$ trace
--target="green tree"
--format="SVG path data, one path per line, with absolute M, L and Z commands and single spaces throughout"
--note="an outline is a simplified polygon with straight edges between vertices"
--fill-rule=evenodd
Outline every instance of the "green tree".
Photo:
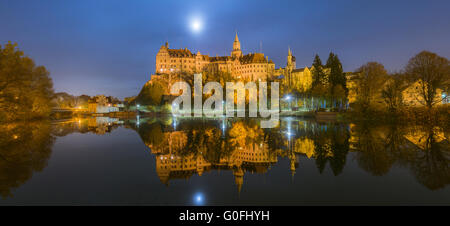
M 336 106 L 337 102 L 341 102 L 346 99 L 347 93 L 348 95 L 347 84 L 347 80 L 344 72 L 343 71 L 342 65 L 338 57 L 338 56 L 331 52 L 330 53 L 330 54 L 326 64 L 326 67 L 330 69 L 329 80 L 329 87 L 333 104 L 333 106 Z M 344 95 L 342 95 L 342 91 L 344 91 Z
M 316 53 L 312 66 L 313 67 L 312 74 L 313 80 L 312 84 L 312 88 L 320 84 L 322 85 L 326 85 L 327 81 L 327 77 L 325 73 L 324 72 L 322 62 L 319 56 Z
M 450 67 L 449 60 L 444 57 L 441 57 L 434 53 L 426 51 L 423 51 L 418 54 L 409 60 L 405 70 L 410 82 L 420 82 L 420 87 L 418 91 L 420 96 L 424 101 L 426 107 L 430 109 L 437 103 L 442 100 L 436 97 L 437 89 L 444 89 L 449 87 L 450 81 Z
M 11 120 L 23 120 L 42 117 L 48 117 L 51 112 L 51 101 L 53 94 L 53 84 L 48 71 L 42 66 L 36 66 L 32 59 L 24 55 L 24 53 L 16 48 L 18 44 L 13 44 L 9 42 L 4 47 L 0 46 L 0 120 L 10 121 Z
M 312 102 L 313 107 L 318 105 L 319 107 L 318 102 L 323 108 L 327 97 L 329 97 L 328 83 L 328 78 L 325 73 L 323 67 L 322 62 L 319 56 L 316 53 L 312 66 L 312 79 L 313 79 L 311 88 Z

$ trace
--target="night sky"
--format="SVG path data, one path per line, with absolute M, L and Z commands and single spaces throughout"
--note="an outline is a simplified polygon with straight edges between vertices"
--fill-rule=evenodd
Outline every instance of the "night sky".
M 132 0 L 128 1 L 101 0 L 0 0 L 0 45 L 10 41 L 17 42 L 20 49 L 50 71 L 57 92 L 67 92 L 75 95 L 86 94 L 90 95 L 103 94 L 116 96 L 121 98 L 136 95 L 154 71 L 155 56 L 161 45 L 168 40 L 171 48 L 187 48 L 196 53 L 198 49 L 202 54 L 219 55 L 230 55 L 235 31 L 237 30 L 244 54 L 259 51 L 262 43 L 262 52 L 275 62 L 277 68 L 286 64 L 286 57 L 289 45 L 297 59 L 297 67 L 311 66 L 314 55 L 318 53 L 325 63 L 330 51 L 337 53 L 346 71 L 352 71 L 368 61 L 379 61 L 391 72 L 401 70 L 410 58 L 422 50 L 429 50 L 450 59 L 450 0 L 365 1 L 361 0 L 349 1 L 345 0 L 277 1 L 246 0 L 194 1 L 189 0 L 169 1 Z M 198 20 L 203 25 L 200 31 L 194 32 L 191 28 L 192 20 Z

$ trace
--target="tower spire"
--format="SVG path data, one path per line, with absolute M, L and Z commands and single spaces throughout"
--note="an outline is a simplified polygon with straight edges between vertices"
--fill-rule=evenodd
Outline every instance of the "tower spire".
M 242 56 L 242 53 L 240 43 L 238 38 L 237 31 L 236 32 L 235 39 L 233 43 L 233 50 L 231 54 L 231 56 L 236 57 L 238 58 Z

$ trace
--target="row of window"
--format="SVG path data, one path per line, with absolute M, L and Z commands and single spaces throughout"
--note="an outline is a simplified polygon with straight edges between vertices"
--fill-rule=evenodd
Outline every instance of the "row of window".
M 247 65 L 238 67 L 240 68 L 238 69 L 253 68 L 263 68 L 267 66 L 268 65 L 258 64 L 249 64 Z M 192 60 L 184 60 L 184 63 L 196 63 Z M 171 63 L 175 63 L 177 62 L 177 60 L 171 59 L 173 60 L 170 60 Z M 166 63 L 166 60 L 160 60 L 160 63 Z M 183 61 L 180 59 L 178 62 L 182 63 Z M 197 62 L 197 64 L 200 64 L 200 62 Z M 204 62 L 202 63 L 206 63 L 208 62 Z

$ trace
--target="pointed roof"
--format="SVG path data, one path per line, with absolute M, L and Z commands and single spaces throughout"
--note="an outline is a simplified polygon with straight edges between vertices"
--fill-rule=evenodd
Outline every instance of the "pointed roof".
M 292 56 L 292 55 L 289 45 L 288 47 L 288 55 L 291 56 Z
M 237 31 L 236 32 L 235 38 L 234 42 L 239 42 Z

